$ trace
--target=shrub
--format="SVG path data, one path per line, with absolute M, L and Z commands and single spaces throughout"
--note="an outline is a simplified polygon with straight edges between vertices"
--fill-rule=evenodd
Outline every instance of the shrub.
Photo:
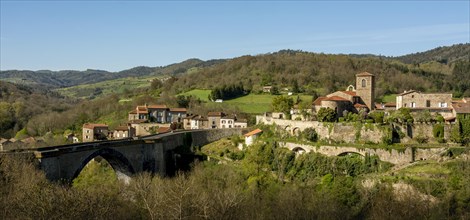
M 314 128 L 306 128 L 302 133 L 303 138 L 307 140 L 312 142 L 316 142 L 318 139 L 318 134 L 315 130 Z
M 369 112 L 369 117 L 371 117 L 374 121 L 376 123 L 383 123 L 384 121 L 384 114 L 385 116 L 384 112 L 373 111 L 375 112 Z
M 321 107 L 317 114 L 318 121 L 323 122 L 334 122 L 336 118 L 336 111 L 330 108 L 325 108 Z
M 433 135 L 435 138 L 439 138 L 443 139 L 444 137 L 444 126 L 441 124 L 435 124 L 433 127 Z

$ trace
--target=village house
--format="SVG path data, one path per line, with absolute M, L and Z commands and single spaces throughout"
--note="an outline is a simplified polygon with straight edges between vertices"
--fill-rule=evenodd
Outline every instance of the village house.
M 470 118 L 470 98 L 466 97 L 468 98 L 463 98 L 460 100 L 452 102 L 453 112 L 453 117 L 446 118 L 446 120 L 450 120 L 448 121 L 454 120 L 458 121 L 459 118 L 463 118 L 466 119 Z
M 235 119 L 234 117 L 226 116 L 224 117 L 222 117 L 220 121 L 221 128 L 233 128 L 234 126 Z
M 376 103 L 375 106 L 375 110 L 381 111 L 385 111 L 396 110 L 396 103 L 394 102 L 389 102 L 387 103 Z
M 140 136 L 144 136 L 159 133 L 159 129 L 162 128 L 170 128 L 170 124 L 166 124 L 150 123 L 146 121 L 134 120 L 129 122 L 130 127 L 129 130 L 129 136 L 131 137 Z
M 104 124 L 97 124 L 87 123 L 83 125 L 82 130 L 82 138 L 83 142 L 89 142 L 101 140 L 106 140 L 108 135 L 108 125 Z
M 234 123 L 234 128 L 247 128 L 247 120 L 245 119 L 236 119 Z
M 404 108 L 408 108 L 412 111 L 420 111 L 427 110 L 431 112 L 435 112 L 441 114 L 445 118 L 452 117 L 453 113 L 451 103 L 452 105 L 452 94 L 448 93 L 423 93 L 411 90 L 397 95 L 396 100 L 396 109 Z
M 122 139 L 131 137 L 130 132 L 130 126 L 119 126 L 115 128 L 113 132 L 113 139 Z
M 245 137 L 245 145 L 248 146 L 252 145 L 256 139 L 263 131 L 259 129 L 256 129 L 244 135 Z
M 181 122 L 183 117 L 185 117 L 187 110 L 184 108 L 169 108 L 165 105 L 145 105 L 141 106 L 137 106 L 135 110 L 130 111 L 128 115 L 128 121 L 137 120 L 147 120 L 150 122 L 160 123 L 164 123 Z
M 209 123 L 207 118 L 203 116 L 200 115 L 196 115 L 190 119 L 191 128 L 189 129 L 208 129 L 209 127 Z
M 208 120 L 210 128 L 215 129 L 220 128 L 220 121 L 225 115 L 225 113 L 221 112 L 209 112 L 207 115 Z
M 375 76 L 372 74 L 367 72 L 363 72 L 356 75 L 356 87 L 351 85 L 344 91 L 337 91 L 333 93 L 327 95 L 323 97 L 318 97 L 313 103 L 313 108 L 314 112 L 318 112 L 322 108 L 330 108 L 335 110 L 337 114 L 337 117 L 342 117 L 344 111 L 352 112 L 356 113 L 363 109 L 367 111 L 375 110 L 375 104 L 374 100 L 375 96 Z
M 270 93 L 272 88 L 272 86 L 265 86 L 262 88 L 264 93 Z

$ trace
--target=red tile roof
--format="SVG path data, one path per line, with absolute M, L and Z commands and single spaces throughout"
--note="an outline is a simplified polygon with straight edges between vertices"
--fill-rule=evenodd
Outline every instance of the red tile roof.
M 256 129 L 244 135 L 246 137 L 247 137 L 258 134 L 262 132 L 263 132 L 263 131 L 259 129 Z
M 141 113 L 148 113 L 148 110 L 146 106 L 137 106 L 136 109 L 136 113 L 140 114 Z
M 358 108 L 364 108 L 368 106 L 358 103 L 357 103 L 353 105 L 355 106 L 353 107 Z
M 408 90 L 410 91 L 406 91 L 397 95 L 397 96 L 401 96 L 415 92 L 418 92 L 414 90 Z
M 394 102 L 387 102 L 389 103 L 385 103 L 384 106 L 387 107 L 396 107 L 396 103 Z
M 221 117 L 225 115 L 223 112 L 210 112 L 206 115 L 211 116 L 216 116 Z
M 96 127 L 103 127 L 108 128 L 108 125 L 104 124 L 99 124 L 85 123 L 83 126 L 83 128 L 94 129 Z
M 166 133 L 171 131 L 171 128 L 167 127 L 160 127 L 157 129 L 157 133 L 160 133 L 158 134 L 162 133 Z
M 169 111 L 174 112 L 187 112 L 187 109 L 185 108 L 170 108 Z
M 470 113 L 470 103 L 453 103 L 452 106 L 454 109 L 456 113 L 465 114 Z
M 119 126 L 114 129 L 117 131 L 128 131 L 128 127 L 126 126 Z
M 165 105 L 150 105 L 146 108 L 153 109 L 167 109 L 167 106 Z
M 326 97 L 318 97 L 313 103 L 313 105 L 321 105 L 321 101 L 325 100 L 326 99 L 328 98 Z
M 353 96 L 357 96 L 356 91 L 339 91 L 349 95 Z
M 128 113 L 130 114 L 137 114 L 137 110 L 133 110 Z
M 338 96 L 332 96 L 330 97 L 329 97 L 323 100 L 326 101 L 351 101 Z

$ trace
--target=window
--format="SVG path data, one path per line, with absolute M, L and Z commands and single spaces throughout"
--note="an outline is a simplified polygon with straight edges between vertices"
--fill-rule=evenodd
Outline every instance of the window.
M 90 130 L 87 130 L 86 132 L 87 134 L 90 133 Z
M 228 121 L 228 124 L 232 124 L 232 121 Z
M 126 137 L 126 136 L 125 132 L 122 137 Z
M 118 132 L 117 135 L 118 139 L 120 136 L 120 134 Z
M 416 103 L 415 102 L 411 102 L 410 105 L 410 107 L 415 108 L 416 107 Z
M 361 82 L 362 86 L 362 87 L 366 87 L 366 80 L 364 79 L 363 78 Z
M 89 139 L 89 136 L 87 135 L 84 137 L 87 139 Z
M 230 126 L 229 124 L 229 128 L 232 128 L 231 124 Z
M 412 95 L 411 98 L 414 98 L 414 95 Z
M 426 100 L 426 107 L 431 107 L 431 101 L 430 100 Z
M 407 107 L 407 104 L 405 102 L 404 107 Z
M 439 107 L 444 108 L 448 107 L 447 106 L 447 103 L 443 102 L 440 102 L 439 105 Z
M 215 121 L 212 121 L 212 125 L 215 125 Z

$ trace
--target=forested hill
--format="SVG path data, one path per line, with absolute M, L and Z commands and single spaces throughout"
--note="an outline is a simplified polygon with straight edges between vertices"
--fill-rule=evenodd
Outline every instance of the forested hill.
M 439 47 L 434 49 L 423 52 L 414 53 L 402 56 L 397 57 L 393 58 L 408 64 L 416 64 L 433 61 L 438 62 L 445 64 L 452 63 L 461 60 L 466 60 L 470 59 L 470 43 L 463 44 L 455 44 L 457 45 Z
M 429 65 L 406 64 L 397 60 L 381 57 L 375 57 L 371 56 L 359 57 L 347 55 L 330 55 L 288 50 L 284 50 L 274 53 L 255 56 L 246 56 L 235 58 L 223 63 L 202 69 L 198 72 L 183 76 L 175 82 L 173 88 L 179 92 L 186 89 L 199 88 L 211 89 L 215 86 L 228 85 L 240 82 L 247 88 L 255 92 L 261 91 L 262 86 L 297 87 L 302 91 L 311 94 L 323 95 L 336 90 L 344 90 L 348 85 L 355 84 L 355 74 L 365 71 L 376 74 L 376 91 L 378 97 L 385 94 L 401 93 L 405 90 L 413 89 L 425 92 L 453 92 L 455 96 L 470 96 L 470 63 L 468 59 L 463 59 L 451 64 L 440 63 Z M 448 57 L 457 57 L 449 54 Z
M 33 117 L 45 113 L 51 113 L 51 119 L 55 117 L 54 113 L 62 112 L 68 109 L 75 104 L 75 102 L 47 89 L 36 87 L 32 87 L 0 81 L 0 137 L 14 137 L 16 133 L 27 125 L 28 121 Z M 45 121 L 42 123 L 54 123 L 51 121 Z
M 118 72 L 111 72 L 100 70 L 95 70 L 89 69 L 85 71 L 64 70 L 62 71 L 50 71 L 46 70 L 40 71 L 28 71 L 16 70 L 0 71 L 0 80 L 8 81 L 18 83 L 44 86 L 50 88 L 68 87 L 78 85 L 95 83 L 103 81 L 129 77 L 168 75 L 175 76 L 184 73 L 193 68 L 199 68 L 214 65 L 225 60 L 216 60 L 204 61 L 197 59 L 190 59 L 179 63 L 173 64 L 162 67 L 149 67 L 141 66 Z

